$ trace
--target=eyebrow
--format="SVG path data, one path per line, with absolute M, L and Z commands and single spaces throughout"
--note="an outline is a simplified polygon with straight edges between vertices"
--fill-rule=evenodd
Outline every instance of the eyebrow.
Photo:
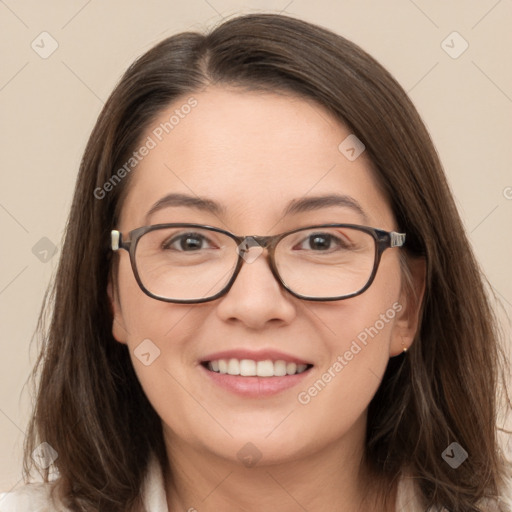
M 304 197 L 300 199 L 292 200 L 285 209 L 283 213 L 284 216 L 294 214 L 313 211 L 334 206 L 339 206 L 351 209 L 361 216 L 365 222 L 368 220 L 367 215 L 358 201 L 352 197 L 347 195 L 333 194 L 328 194 L 328 195 Z
M 182 206 L 219 215 L 225 212 L 225 208 L 218 203 L 210 199 L 178 193 L 171 193 L 156 201 L 146 215 L 146 221 L 156 212 L 164 208 L 171 207 L 177 207 Z
M 291 200 L 283 211 L 283 216 L 291 215 L 319 210 L 325 208 L 336 206 L 348 208 L 360 215 L 366 223 L 368 220 L 367 215 L 357 200 L 350 196 L 337 194 L 324 195 L 312 196 Z M 211 199 L 179 193 L 171 193 L 156 201 L 146 215 L 146 224 L 151 215 L 160 210 L 169 207 L 186 207 L 218 215 L 224 214 L 226 211 L 225 207 Z

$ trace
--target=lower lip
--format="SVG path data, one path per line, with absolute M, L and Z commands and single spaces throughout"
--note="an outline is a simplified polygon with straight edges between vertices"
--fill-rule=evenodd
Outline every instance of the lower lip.
M 299 374 L 285 376 L 263 377 L 252 376 L 248 377 L 223 374 L 209 370 L 200 364 L 200 369 L 207 374 L 212 381 L 221 387 L 238 395 L 250 398 L 259 398 L 273 396 L 300 383 L 310 372 L 310 368 Z

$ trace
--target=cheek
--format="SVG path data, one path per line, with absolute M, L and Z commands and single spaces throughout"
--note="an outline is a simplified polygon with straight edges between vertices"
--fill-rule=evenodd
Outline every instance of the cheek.
M 190 341 L 201 322 L 198 317 L 200 308 L 187 305 L 167 303 L 153 299 L 142 292 L 135 280 L 126 275 L 121 277 L 120 292 L 123 317 L 127 331 L 127 344 L 134 370 L 148 400 L 163 421 L 177 431 L 184 430 L 181 435 L 186 436 L 186 429 L 194 422 L 204 421 L 200 407 L 196 406 L 190 395 L 199 396 L 200 390 L 194 388 L 193 383 L 188 381 L 191 362 L 193 358 Z M 189 423 L 182 421 L 184 417 L 191 418 Z
M 389 359 L 389 344 L 392 320 L 387 323 L 372 311 L 371 315 L 367 311 L 364 319 L 355 316 L 349 316 L 350 320 L 339 326 L 343 333 L 330 347 L 328 361 L 317 370 L 299 391 L 296 398 L 304 421 L 304 430 L 313 431 L 321 438 L 335 440 L 342 433 L 350 431 L 363 416 L 380 383 Z
M 316 315 L 328 328 L 330 334 L 327 338 L 327 356 L 297 397 L 298 403 L 309 409 L 312 416 L 319 415 L 324 418 L 329 414 L 336 418 L 336 429 L 340 429 L 340 423 L 347 422 L 347 426 L 364 412 L 379 386 L 389 360 L 390 346 L 397 317 L 403 307 L 400 303 L 400 274 L 398 262 L 384 262 L 372 286 L 361 295 L 331 306 L 321 305 L 315 311 Z M 331 428 L 327 425 L 321 428 Z
M 163 302 L 150 297 L 143 292 L 138 284 L 128 261 L 123 261 L 119 270 L 119 289 L 121 309 L 120 318 L 128 334 L 127 343 L 133 348 L 144 339 L 148 338 L 160 345 L 164 338 L 185 325 L 182 321 L 190 310 L 190 306 Z
M 171 393 L 174 386 L 172 376 L 191 363 L 192 357 L 189 340 L 201 323 L 198 317 L 201 313 L 197 306 L 168 303 L 151 298 L 140 289 L 128 264 L 120 268 L 119 275 L 120 313 L 115 321 L 124 327 L 125 339 L 135 371 L 150 401 L 165 389 L 165 393 Z
M 317 312 L 331 332 L 330 352 L 334 348 L 337 355 L 346 351 L 357 352 L 357 344 L 364 348 L 358 354 L 357 359 L 366 359 L 366 355 L 384 352 L 387 356 L 387 351 L 395 323 L 399 314 L 403 307 L 400 303 L 401 293 L 401 274 L 399 260 L 390 253 L 388 258 L 383 258 L 373 282 L 367 290 L 358 296 L 330 305 L 321 305 Z M 352 357 L 347 353 L 348 358 Z

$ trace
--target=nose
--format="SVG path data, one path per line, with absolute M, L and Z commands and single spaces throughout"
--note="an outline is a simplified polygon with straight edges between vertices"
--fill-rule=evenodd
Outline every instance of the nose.
M 296 316 L 295 298 L 289 292 L 283 288 L 273 275 L 269 265 L 267 248 L 261 252 L 261 247 L 252 247 L 244 255 L 244 262 L 236 279 L 227 294 L 220 298 L 217 308 L 217 314 L 222 320 L 230 322 L 240 322 L 252 329 L 260 329 L 270 323 L 278 323 L 289 324 Z

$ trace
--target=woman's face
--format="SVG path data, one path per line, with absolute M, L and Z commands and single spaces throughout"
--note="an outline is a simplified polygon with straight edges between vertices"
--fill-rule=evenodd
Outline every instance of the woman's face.
M 397 355 L 411 340 L 415 325 L 403 291 L 398 249 L 385 250 L 373 285 L 361 295 L 343 301 L 315 302 L 295 298 L 277 283 L 269 268 L 266 251 L 244 264 L 232 288 L 221 298 L 202 304 L 179 304 L 157 301 L 143 293 L 135 280 L 127 251 L 119 251 L 120 262 L 114 288 L 108 286 L 115 313 L 113 332 L 118 341 L 127 344 L 136 373 L 147 396 L 163 422 L 165 438 L 172 450 L 184 446 L 236 461 L 261 459 L 259 463 L 291 460 L 343 442 L 355 451 L 363 444 L 367 406 L 378 387 L 390 356 Z M 317 104 L 290 96 L 212 88 L 191 96 L 198 102 L 191 108 L 183 108 L 189 98 L 178 100 L 162 113 L 142 139 L 155 142 L 135 168 L 117 228 L 123 233 L 145 225 L 182 222 L 212 225 L 239 235 L 272 235 L 304 226 L 327 223 L 353 223 L 391 231 L 397 228 L 391 211 L 372 174 L 371 163 L 364 150 L 360 156 L 346 149 L 351 139 L 339 146 L 351 133 Z M 309 369 L 299 375 L 265 377 L 221 375 L 205 368 L 206 360 L 249 359 L 248 372 L 262 360 L 308 363 Z M 217 213 L 190 206 L 168 204 L 147 215 L 154 205 L 171 192 L 213 201 L 221 207 Z M 292 214 L 282 214 L 290 203 L 333 194 L 349 197 L 343 204 L 317 205 Z

